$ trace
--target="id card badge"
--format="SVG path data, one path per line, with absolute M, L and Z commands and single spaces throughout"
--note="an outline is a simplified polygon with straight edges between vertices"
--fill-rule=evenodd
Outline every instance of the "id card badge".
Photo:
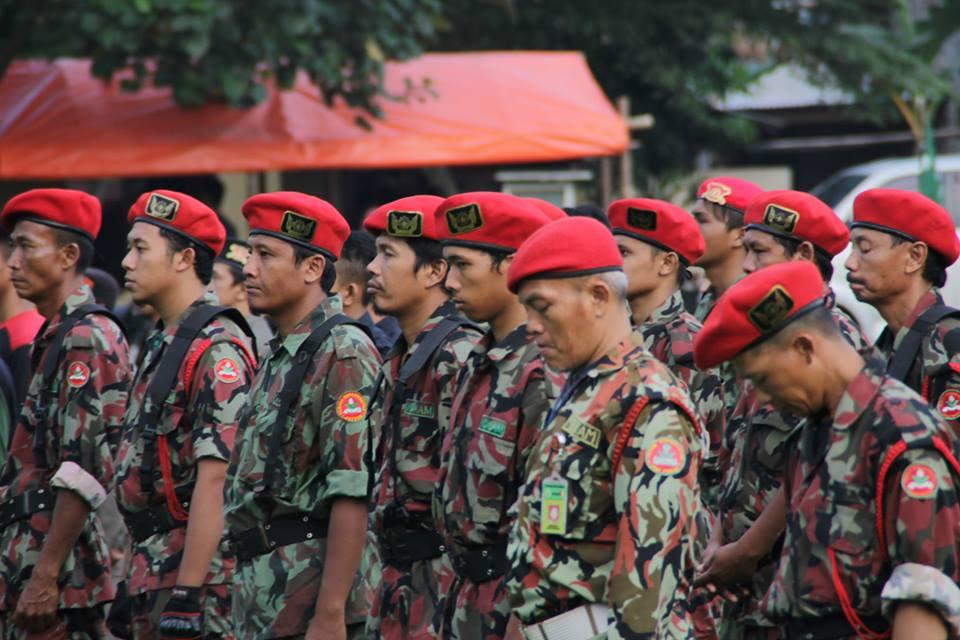
M 540 532 L 545 534 L 565 535 L 567 530 L 567 512 L 568 484 L 566 480 L 561 478 L 552 477 L 543 480 L 541 487 L 541 499 Z

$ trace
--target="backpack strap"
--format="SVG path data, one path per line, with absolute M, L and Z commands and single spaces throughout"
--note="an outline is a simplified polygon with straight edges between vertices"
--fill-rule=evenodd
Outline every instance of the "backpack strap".
M 78 307 L 62 318 L 58 327 L 37 366 L 42 376 L 38 406 L 38 421 L 34 436 L 34 454 L 38 467 L 46 469 L 48 462 L 46 452 L 46 437 L 49 424 L 51 406 L 57 404 L 53 387 L 53 380 L 64 355 L 64 343 L 69 332 L 77 326 L 89 315 L 96 314 L 105 316 L 111 320 L 123 331 L 123 325 L 115 315 L 104 307 L 94 304 L 86 304 Z M 42 335 L 42 328 L 38 335 Z
M 414 352 L 401 367 L 398 377 L 394 384 L 392 402 L 389 408 L 389 422 L 391 429 L 391 451 L 386 453 L 389 457 L 391 472 L 395 483 L 398 477 L 397 462 L 397 452 L 400 445 L 401 431 L 400 421 L 402 407 L 406 399 L 407 391 L 407 386 L 411 379 L 422 371 L 434 354 L 453 332 L 462 327 L 466 327 L 478 329 L 475 325 L 465 318 L 458 315 L 451 315 L 444 318 L 426 334 Z M 368 442 L 373 441 L 371 435 Z
M 934 304 L 920 315 L 909 329 L 900 345 L 896 350 L 888 367 L 887 371 L 890 376 L 905 383 L 912 366 L 920 350 L 922 341 L 939 322 L 948 317 L 955 317 L 960 318 L 960 311 L 943 304 Z
M 140 469 L 141 488 L 151 487 L 155 475 L 157 427 L 169 393 L 176 385 L 181 368 L 191 346 L 204 329 L 217 317 L 223 317 L 232 321 L 253 341 L 253 333 L 243 315 L 236 309 L 214 305 L 201 305 L 192 310 L 178 327 L 170 344 L 160 361 L 155 374 L 145 393 L 148 410 L 141 412 L 138 424 L 144 442 L 143 457 Z M 184 380 L 185 387 L 189 387 L 191 380 Z M 210 346 L 205 344 L 203 350 Z
M 276 477 L 280 454 L 280 444 L 288 419 L 292 417 L 293 408 L 300 394 L 300 390 L 307 373 L 314 360 L 314 356 L 336 327 L 347 325 L 355 326 L 369 336 L 369 329 L 364 325 L 341 313 L 337 313 L 328 318 L 307 337 L 297 350 L 293 365 L 284 375 L 284 382 L 279 395 L 279 407 L 277 413 L 277 419 L 270 434 L 265 468 L 260 484 L 253 489 L 261 496 L 270 496 Z

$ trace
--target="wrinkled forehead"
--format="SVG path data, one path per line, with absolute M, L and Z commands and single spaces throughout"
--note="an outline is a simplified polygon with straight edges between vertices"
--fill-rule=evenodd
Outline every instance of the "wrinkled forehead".
M 522 283 L 518 291 L 518 297 L 521 303 L 525 305 L 534 304 L 538 301 L 552 302 L 581 294 L 582 290 L 580 283 L 581 278 L 533 278 Z

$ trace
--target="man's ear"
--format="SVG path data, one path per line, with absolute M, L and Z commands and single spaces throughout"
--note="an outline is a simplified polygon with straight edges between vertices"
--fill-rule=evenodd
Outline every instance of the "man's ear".
M 79 260 L 80 256 L 80 249 L 78 244 L 74 242 L 70 242 L 60 248 L 60 263 L 62 271 L 66 271 L 75 266 Z
M 429 289 L 438 286 L 442 286 L 445 282 L 448 269 L 448 262 L 444 259 L 437 259 L 420 267 L 417 272 L 417 276 L 423 283 L 425 288 Z
M 815 247 L 808 241 L 803 241 L 798 246 L 795 255 L 805 260 L 815 263 Z
M 197 257 L 195 248 L 187 247 L 185 249 L 175 252 L 171 255 L 171 263 L 175 272 L 181 272 L 192 269 Z
M 591 306 L 593 308 L 595 317 L 601 317 L 606 314 L 608 305 L 614 294 L 607 282 L 601 278 L 597 277 L 593 277 L 586 283 L 586 293 L 589 297 Z
M 810 334 L 802 330 L 792 337 L 791 346 L 795 352 L 799 354 L 808 364 L 812 361 L 815 351 L 815 343 Z
M 922 242 L 915 242 L 910 244 L 904 269 L 906 274 L 911 275 L 922 270 L 926 262 L 929 252 L 928 246 Z
M 302 271 L 305 284 L 312 285 L 318 283 L 322 278 L 327 259 L 322 254 L 315 254 L 306 258 L 300 266 Z
M 516 254 L 512 253 L 503 258 L 498 265 L 496 269 L 499 274 L 506 275 L 510 265 L 512 262 Z
M 665 251 L 659 253 L 656 260 L 657 264 L 657 274 L 661 277 L 666 277 L 675 275 L 678 270 L 681 266 L 678 254 L 671 251 Z
M 744 227 L 740 227 L 731 231 L 731 248 L 734 249 L 743 248 L 743 238 L 745 231 Z
M 350 307 L 354 305 L 359 292 L 359 285 L 355 282 L 349 282 L 340 287 L 338 291 L 342 301 L 344 308 Z

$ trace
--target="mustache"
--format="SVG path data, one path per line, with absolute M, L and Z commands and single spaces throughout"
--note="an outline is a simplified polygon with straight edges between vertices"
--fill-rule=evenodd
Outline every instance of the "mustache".
M 853 285 L 851 284 L 865 285 L 865 283 L 862 279 L 853 277 L 848 275 L 846 278 L 847 283 Z

